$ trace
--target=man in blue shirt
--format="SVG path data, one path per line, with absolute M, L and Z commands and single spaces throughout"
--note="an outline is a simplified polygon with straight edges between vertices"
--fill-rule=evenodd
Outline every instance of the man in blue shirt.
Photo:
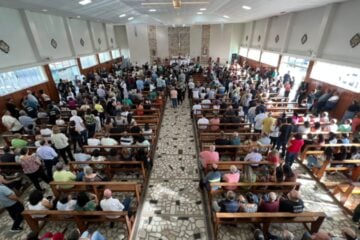
M 55 164 L 57 161 L 58 154 L 56 152 L 51 146 L 49 146 L 45 140 L 43 140 L 40 142 L 40 146 L 37 150 L 36 153 L 39 158 L 43 161 L 47 170 L 47 174 L 49 179 L 52 179 L 53 174 L 52 173 L 52 169 Z
M 8 212 L 10 216 L 13 220 L 14 221 L 12 227 L 10 231 L 13 232 L 18 232 L 23 230 L 20 226 L 23 220 L 22 214 L 20 214 L 24 211 L 24 207 L 20 200 L 11 189 L 10 189 L 6 186 L 2 184 L 0 184 L 0 201 L 2 205 Z
M 138 79 L 136 80 L 136 84 L 137 90 L 138 90 L 142 91 L 144 88 L 144 81 L 140 79 Z

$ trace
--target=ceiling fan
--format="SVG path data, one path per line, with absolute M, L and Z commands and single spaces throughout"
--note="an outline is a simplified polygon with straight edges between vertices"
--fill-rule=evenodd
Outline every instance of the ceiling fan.
M 141 3 L 141 5 L 146 6 L 163 5 L 170 5 L 172 4 L 175 9 L 177 9 L 181 8 L 182 5 L 192 5 L 207 4 L 210 2 L 206 1 L 196 1 L 192 2 L 188 1 L 182 2 L 182 0 L 172 0 L 172 2 L 145 2 Z

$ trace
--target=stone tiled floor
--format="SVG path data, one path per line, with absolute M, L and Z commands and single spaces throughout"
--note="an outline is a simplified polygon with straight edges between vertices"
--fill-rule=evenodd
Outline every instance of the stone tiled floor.
M 208 239 L 203 201 L 201 194 L 198 190 L 199 175 L 197 161 L 196 147 L 192 125 L 192 121 L 189 112 L 189 103 L 186 101 L 174 111 L 168 102 L 165 112 L 162 124 L 153 168 L 140 219 L 139 226 L 137 230 L 135 239 L 148 240 L 156 239 L 169 240 L 196 239 Z

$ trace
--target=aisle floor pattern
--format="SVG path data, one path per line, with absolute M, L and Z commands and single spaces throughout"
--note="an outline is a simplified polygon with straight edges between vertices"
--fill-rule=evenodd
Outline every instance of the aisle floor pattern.
M 166 107 L 161 128 L 152 172 L 150 177 L 149 184 L 140 218 L 140 222 L 136 234 L 136 239 L 145 240 L 160 240 L 210 239 L 207 234 L 206 220 L 202 196 L 198 189 L 199 176 L 195 140 L 193 131 L 192 120 L 190 117 L 188 100 L 174 110 L 168 102 Z

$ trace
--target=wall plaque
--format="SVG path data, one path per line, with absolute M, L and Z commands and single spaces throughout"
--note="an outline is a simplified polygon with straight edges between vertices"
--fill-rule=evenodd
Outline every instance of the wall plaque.
M 55 39 L 51 39 L 51 42 L 50 43 L 53 48 L 56 49 L 58 45 Z
M 358 33 L 354 35 L 350 40 L 350 45 L 353 49 L 354 48 L 358 45 L 359 45 L 360 41 L 360 33 Z
M 304 34 L 301 39 L 301 43 L 304 44 L 307 42 L 308 38 L 307 34 Z
M 83 46 L 84 48 L 85 42 L 81 37 L 80 42 L 81 46 Z
M 101 44 L 101 40 L 102 39 L 98 38 L 98 43 Z
M 0 40 L 0 50 L 5 53 L 8 54 L 10 51 L 10 47 L 4 40 Z
M 275 39 L 275 43 L 278 43 L 280 38 L 279 35 L 276 35 Z

